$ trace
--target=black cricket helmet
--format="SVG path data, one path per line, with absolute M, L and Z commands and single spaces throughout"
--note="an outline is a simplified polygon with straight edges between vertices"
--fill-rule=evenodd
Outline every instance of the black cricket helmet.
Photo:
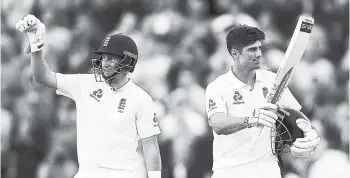
M 272 140 L 271 145 L 273 152 L 273 154 L 278 155 L 289 152 L 292 145 L 294 141 L 298 138 L 303 138 L 304 134 L 302 130 L 297 126 L 296 121 L 297 119 L 302 118 L 308 120 L 304 114 L 299 111 L 293 109 L 285 108 L 277 110 L 278 120 L 277 120 L 275 125 L 275 129 L 271 129 L 272 133 L 271 134 L 272 138 L 270 139 Z
M 138 51 L 136 43 L 129 37 L 120 33 L 116 34 L 112 34 L 105 37 L 100 46 L 98 50 L 94 50 L 93 53 L 100 55 L 97 59 L 92 59 L 92 64 L 93 66 L 91 70 L 95 75 L 96 81 L 103 81 L 101 77 L 103 77 L 105 80 L 109 80 L 113 78 L 117 75 L 121 73 L 128 72 L 132 73 L 134 71 L 138 58 Z M 102 66 L 102 54 L 107 54 L 115 56 L 121 59 L 121 60 L 117 62 L 117 67 L 114 72 L 113 76 L 104 76 L 104 72 Z

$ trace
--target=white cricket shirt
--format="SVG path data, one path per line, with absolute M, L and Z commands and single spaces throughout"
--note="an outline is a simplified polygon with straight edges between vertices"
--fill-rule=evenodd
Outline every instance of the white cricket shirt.
M 118 170 L 137 171 L 143 165 L 141 156 L 137 152 L 138 142 L 140 138 L 146 138 L 160 133 L 158 122 L 155 116 L 153 105 L 153 99 L 142 89 L 133 83 L 131 79 L 119 90 L 113 91 L 107 83 L 103 82 L 96 82 L 93 74 L 71 74 L 67 75 L 56 73 L 57 81 L 57 94 L 66 96 L 74 100 L 76 104 L 77 114 L 77 151 L 79 164 L 80 168 L 84 167 L 118 169 Z
M 254 109 L 266 101 L 266 97 L 275 78 L 276 74 L 272 72 L 260 69 L 256 71 L 256 82 L 253 88 L 239 80 L 232 72 L 231 68 L 227 73 L 223 74 L 210 83 L 208 85 L 206 89 L 206 109 L 208 118 L 216 113 L 224 113 L 229 116 L 244 117 L 252 116 L 251 115 Z M 271 130 L 267 127 L 259 126 L 257 127 L 247 128 L 229 135 L 218 135 L 213 131 L 214 136 L 213 147 L 213 170 L 221 168 L 233 167 L 254 161 L 270 159 L 275 161 L 276 157 L 272 155 L 271 144 Z M 279 103 L 290 107 L 297 110 L 301 110 L 301 106 L 288 89 L 284 93 L 279 102 Z

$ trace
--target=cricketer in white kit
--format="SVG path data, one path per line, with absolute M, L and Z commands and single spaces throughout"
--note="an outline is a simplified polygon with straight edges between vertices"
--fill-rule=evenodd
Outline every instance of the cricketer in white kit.
M 241 25 L 231 28 L 226 39 L 228 51 L 234 60 L 234 65 L 225 73 L 218 77 L 207 86 L 206 91 L 206 107 L 209 123 L 213 130 L 214 139 L 213 144 L 213 173 L 212 178 L 225 178 L 229 177 L 242 178 L 258 178 L 262 177 L 275 178 L 281 178 L 281 173 L 277 158 L 273 153 L 271 146 L 271 128 L 274 127 L 277 117 L 275 113 L 278 107 L 277 105 L 268 103 L 266 98 L 270 88 L 274 81 L 276 74 L 269 71 L 260 69 L 260 61 L 262 57 L 261 49 L 265 34 L 256 28 L 245 25 Z M 287 88 L 278 104 L 284 107 L 300 110 L 302 107 Z M 291 149 L 291 154 L 298 157 L 305 157 L 309 155 L 312 150 L 311 146 L 307 149 L 302 149 L 296 146 Z M 253 111 L 258 108 L 261 110 L 259 116 L 254 116 Z M 316 132 L 310 127 L 304 130 L 302 126 L 303 132 Z M 308 142 L 300 143 L 297 139 L 298 144 L 308 144 Z M 317 138 L 309 138 L 310 141 Z
M 134 83 L 129 77 L 129 73 L 133 72 L 138 59 L 138 51 L 135 42 L 128 36 L 121 34 L 112 34 L 107 36 L 103 41 L 99 49 L 93 52 L 99 55 L 99 59 L 92 59 L 93 65 L 92 70 L 94 74 L 64 74 L 52 72 L 47 65 L 42 50 L 44 45 L 45 29 L 45 25 L 33 15 L 28 14 L 16 23 L 16 28 L 20 31 L 26 33 L 29 39 L 31 55 L 31 63 L 35 81 L 45 86 L 55 89 L 58 94 L 68 97 L 74 100 L 76 104 L 77 116 L 77 149 L 79 169 L 74 178 L 114 178 L 118 177 L 127 178 L 161 178 L 161 159 L 157 140 L 156 136 L 161 133 L 159 128 L 159 124 L 153 106 L 153 100 L 150 95 Z M 143 148 L 143 158 L 137 151 L 139 140 L 141 140 Z

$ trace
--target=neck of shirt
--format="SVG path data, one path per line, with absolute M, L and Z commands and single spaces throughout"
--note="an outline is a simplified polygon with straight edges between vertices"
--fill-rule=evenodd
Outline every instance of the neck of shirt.
M 126 77 L 124 77 L 120 79 L 115 78 L 112 80 L 107 82 L 107 83 L 111 88 L 114 92 L 115 91 L 119 90 L 126 86 L 127 84 L 130 80 L 130 78 Z
M 232 67 L 231 70 L 231 71 L 236 78 L 239 79 L 242 83 L 250 85 L 252 87 L 254 86 L 256 79 L 256 71 L 254 70 L 250 71 L 244 70 L 237 69 L 239 68 Z

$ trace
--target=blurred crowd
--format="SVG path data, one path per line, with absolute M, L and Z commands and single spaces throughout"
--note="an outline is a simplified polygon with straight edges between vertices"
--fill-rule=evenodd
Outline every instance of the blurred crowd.
M 159 137 L 163 168 L 162 178 L 207 178 L 211 176 L 212 156 L 212 131 L 207 122 L 204 97 L 206 85 L 216 77 L 225 72 L 233 62 L 226 49 L 225 36 L 229 28 L 240 23 L 258 27 L 266 33 L 266 39 L 263 51 L 264 59 L 262 68 L 276 72 L 292 35 L 299 15 L 303 13 L 311 14 L 316 20 L 308 47 L 300 64 L 296 69 L 289 88 L 303 107 L 302 111 L 310 118 L 319 132 L 322 140 L 315 153 L 309 159 L 298 159 L 287 155 L 283 158 L 285 166 L 283 173 L 283 178 L 342 178 L 350 173 L 349 152 L 349 0 L 344 0 L 108 0 L 1 0 L 1 176 L 5 178 L 72 178 L 77 170 L 75 116 L 75 103 L 67 98 L 55 95 L 55 91 L 36 84 L 33 80 L 30 65 L 30 56 L 22 53 L 27 44 L 26 36 L 15 31 L 14 26 L 15 22 L 28 12 L 36 16 L 46 25 L 47 30 L 45 55 L 51 70 L 62 73 L 88 73 L 91 67 L 91 59 L 96 58 L 92 53 L 92 49 L 97 49 L 106 34 L 121 32 L 130 36 L 136 41 L 139 51 L 139 61 L 131 78 L 154 98 L 162 133 Z

